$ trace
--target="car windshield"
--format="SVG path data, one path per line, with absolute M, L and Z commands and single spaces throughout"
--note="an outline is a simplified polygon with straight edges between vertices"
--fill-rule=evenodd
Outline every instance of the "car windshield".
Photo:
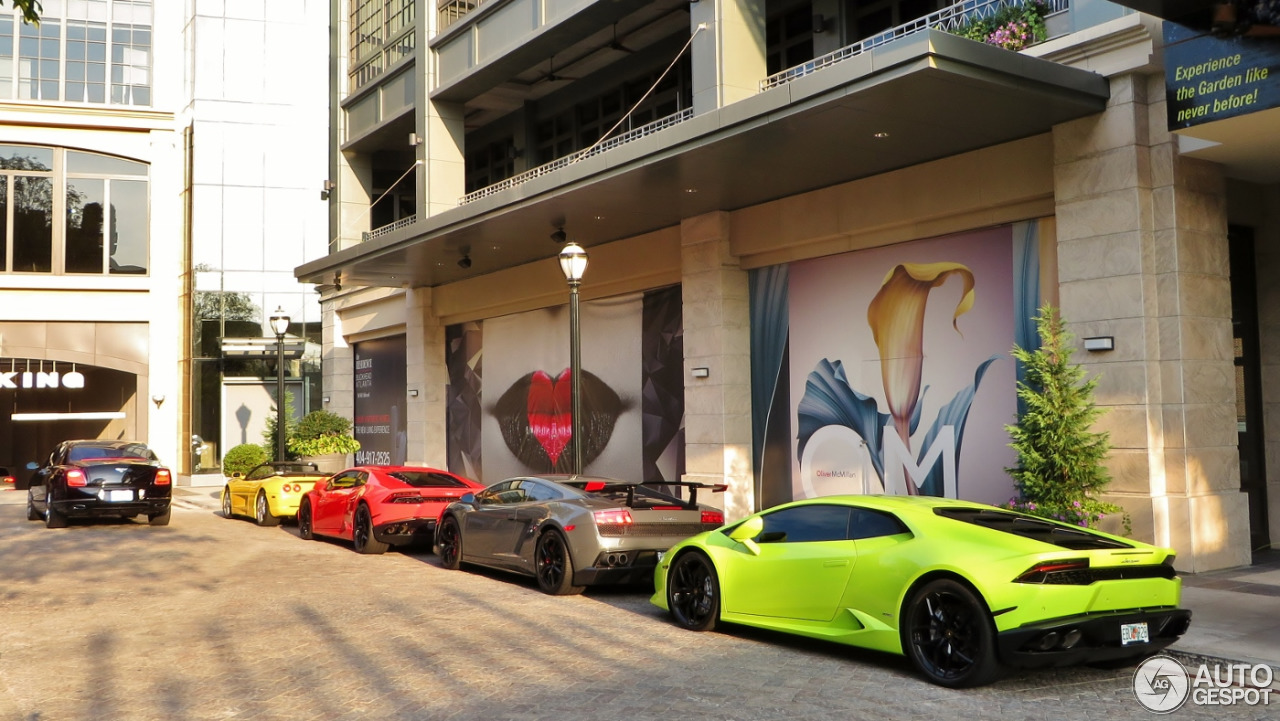
M 78 445 L 70 447 L 67 458 L 72 461 L 81 461 L 95 459 L 120 459 L 135 460 L 147 462 L 151 461 L 151 455 L 146 446 L 134 444 L 121 446 L 106 446 Z
M 413 487 L 467 487 L 466 484 L 451 476 L 439 473 L 412 471 L 397 471 L 386 474 Z

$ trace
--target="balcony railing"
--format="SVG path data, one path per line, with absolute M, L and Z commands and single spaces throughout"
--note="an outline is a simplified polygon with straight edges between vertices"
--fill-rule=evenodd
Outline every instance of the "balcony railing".
M 385 225 L 370 231 L 362 232 L 362 242 L 366 242 L 373 239 L 377 238 L 413 224 L 417 219 L 415 214 L 400 219 L 388 225 Z
M 516 186 L 568 166 L 585 158 L 594 156 L 677 124 L 693 117 L 693 108 L 687 108 L 674 114 L 657 120 L 606 140 L 585 150 L 581 150 L 475 191 L 462 197 L 458 205 L 463 205 Z
M 986 18 L 1007 7 L 1024 5 L 1024 0 L 968 0 L 947 7 L 885 31 L 876 35 L 765 78 L 760 84 L 761 91 L 777 87 L 868 51 L 902 37 L 930 28 L 953 32 L 969 20 Z M 1070 7 L 1070 0 L 1046 0 L 1049 15 L 1065 11 Z

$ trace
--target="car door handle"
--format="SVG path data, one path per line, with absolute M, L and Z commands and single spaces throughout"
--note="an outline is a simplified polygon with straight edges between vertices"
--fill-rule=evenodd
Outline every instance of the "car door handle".
M 849 565 L 849 561 L 846 559 L 837 559 L 835 560 L 828 560 L 824 561 L 823 566 L 826 567 L 840 567 Z

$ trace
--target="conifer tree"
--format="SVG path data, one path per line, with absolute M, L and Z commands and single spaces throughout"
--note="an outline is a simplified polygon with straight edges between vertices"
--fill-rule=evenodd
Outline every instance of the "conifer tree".
M 1086 370 L 1071 361 L 1073 339 L 1055 308 L 1045 304 L 1035 318 L 1041 342 L 1039 349 L 1030 350 L 1015 346 L 1011 353 L 1025 368 L 1025 379 L 1018 383 L 1017 393 L 1025 408 L 1015 424 L 1006 426 L 1018 456 L 1018 466 L 1006 469 L 1013 479 L 1021 497 L 1010 502 L 1009 507 L 1036 515 L 1092 528 L 1107 514 L 1124 512 L 1120 507 L 1097 500 L 1111 480 L 1104 462 L 1110 449 L 1109 434 L 1091 430 L 1102 411 L 1092 400 L 1098 378 L 1086 379 Z

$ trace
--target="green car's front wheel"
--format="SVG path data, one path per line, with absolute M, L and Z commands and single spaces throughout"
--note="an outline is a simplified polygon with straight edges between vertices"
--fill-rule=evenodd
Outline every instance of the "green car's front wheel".
M 667 580 L 667 593 L 668 607 L 676 622 L 684 628 L 695 631 L 708 631 L 714 629 L 720 613 L 720 588 L 716 572 L 707 556 L 697 552 L 687 552 L 675 560 Z
M 919 670 L 933 683 L 952 688 L 980 686 L 994 680 L 999 670 L 995 649 L 995 632 L 985 604 L 966 585 L 951 579 L 938 579 L 923 585 L 912 595 L 903 615 L 905 625 L 904 650 Z

